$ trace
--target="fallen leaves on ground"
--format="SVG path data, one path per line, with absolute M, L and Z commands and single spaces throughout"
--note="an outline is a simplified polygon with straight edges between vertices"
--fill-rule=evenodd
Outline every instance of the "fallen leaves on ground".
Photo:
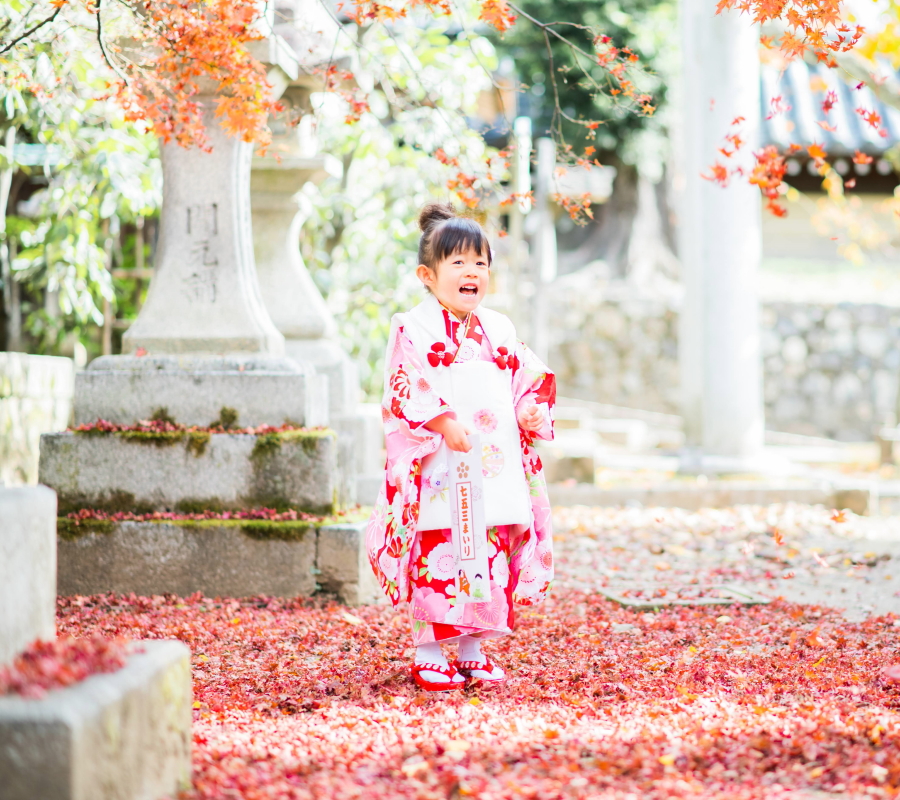
M 891 614 L 851 624 L 829 609 L 778 602 L 762 607 L 671 608 L 655 613 L 631 612 L 588 592 L 565 589 L 540 608 L 521 612 L 516 632 L 489 645 L 490 653 L 511 675 L 506 686 L 434 696 L 418 691 L 409 680 L 410 649 L 406 615 L 386 607 L 347 608 L 320 600 L 215 601 L 207 598 L 97 596 L 60 599 L 58 625 L 62 635 L 181 639 L 192 649 L 195 694 L 194 787 L 182 800 L 209 798 L 485 798 L 789 798 L 800 790 L 883 797 L 900 796 L 900 673 L 897 647 L 900 619 Z
M 0 666 L 0 696 L 14 694 L 30 699 L 40 699 L 50 690 L 66 687 L 81 681 L 94 674 L 113 672 L 124 666 L 128 651 L 126 643 L 120 639 L 108 639 L 95 633 L 82 638 L 63 637 L 52 641 L 36 640 L 8 666 Z

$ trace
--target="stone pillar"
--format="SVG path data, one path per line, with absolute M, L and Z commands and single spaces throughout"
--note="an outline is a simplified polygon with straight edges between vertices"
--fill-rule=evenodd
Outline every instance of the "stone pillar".
M 761 452 L 764 431 L 759 336 L 757 275 L 761 252 L 761 205 L 758 189 L 737 175 L 725 189 L 701 177 L 717 159 L 726 133 L 739 129 L 746 143 L 739 156 L 746 171 L 752 161 L 751 153 L 757 147 L 760 123 L 758 30 L 746 17 L 730 11 L 716 17 L 712 6 L 699 0 L 685 0 L 683 7 L 683 139 L 681 159 L 683 192 L 680 207 L 681 259 L 685 289 L 679 342 L 683 409 L 690 447 L 697 449 L 703 457 L 724 458 L 739 468 Z M 745 117 L 738 128 L 731 125 L 737 116 Z
M 357 367 L 338 341 L 336 323 L 304 263 L 299 248 L 300 230 L 306 214 L 299 201 L 299 192 L 307 181 L 317 182 L 327 177 L 326 158 L 301 143 L 297 130 L 289 129 L 274 138 L 269 156 L 253 159 L 251 190 L 255 256 L 263 300 L 271 318 L 285 340 L 286 356 L 313 368 L 318 376 L 327 378 L 330 425 L 339 433 L 339 462 L 342 479 L 350 497 L 367 504 L 374 503 L 378 488 L 383 481 L 382 426 L 380 407 L 359 403 L 360 390 Z M 291 86 L 285 94 L 285 99 L 300 108 L 305 106 L 305 87 Z
M 352 413 L 358 401 L 359 387 L 355 366 L 336 339 L 337 328 L 334 320 L 304 263 L 299 250 L 300 231 L 306 216 L 299 205 L 297 195 L 307 180 L 318 181 L 327 176 L 322 156 L 302 157 L 290 154 L 279 159 L 268 157 L 254 159 L 251 183 L 254 249 L 263 302 L 274 324 L 283 337 L 285 354 L 301 363 L 312 365 L 315 370 L 329 378 L 329 410 L 332 415 Z
M 528 258 L 528 247 L 524 236 L 525 220 L 532 207 L 531 200 L 521 199 L 511 205 L 509 215 L 508 258 L 509 275 L 505 287 L 508 296 L 509 314 L 517 328 L 520 338 L 527 335 L 524 316 L 523 299 L 523 282 L 526 277 Z M 515 148 L 512 175 L 513 191 L 521 196 L 531 191 L 531 172 L 532 126 L 531 119 L 527 117 L 517 117 L 513 126 Z

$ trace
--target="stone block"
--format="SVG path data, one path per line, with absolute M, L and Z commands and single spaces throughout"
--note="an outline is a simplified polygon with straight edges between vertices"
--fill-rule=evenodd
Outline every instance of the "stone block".
M 158 510 L 188 511 L 261 507 L 294 508 L 317 513 L 329 513 L 334 510 L 337 484 L 337 440 L 332 431 L 309 431 L 282 435 L 214 434 L 205 440 L 187 435 L 179 439 L 129 438 L 121 434 L 89 435 L 69 432 L 43 435 L 41 449 L 40 480 L 58 492 L 60 513 L 82 508 L 143 512 Z
M 350 446 L 347 453 L 348 463 L 344 472 L 354 484 L 353 498 L 355 502 L 364 505 L 373 505 L 384 478 L 384 467 L 385 461 L 383 424 L 380 404 L 357 404 L 354 414 L 333 416 L 331 425 L 338 433 L 341 438 L 349 442 Z
M 110 592 L 150 595 L 169 593 L 185 596 L 197 592 L 210 596 L 240 597 L 266 595 L 289 597 L 312 594 L 315 590 L 316 532 L 315 527 L 292 523 L 245 522 L 208 520 L 200 522 L 159 523 L 155 522 L 103 522 L 75 528 L 61 528 L 58 546 L 58 586 L 60 595 L 83 595 Z
M 56 591 L 56 496 L 47 487 L 22 487 L 8 489 L 0 488 L 0 665 L 8 663 L 36 638 L 50 639 L 55 636 Z
M 592 456 L 575 456 L 543 454 L 547 451 L 541 451 L 541 457 L 548 483 L 560 483 L 571 481 L 582 483 L 593 484 L 595 477 L 595 462 Z
M 12 696 L 0 697 L 0 800 L 158 800 L 172 797 L 191 785 L 191 687 L 190 652 L 184 644 L 174 641 L 147 641 L 140 644 L 144 652 L 131 654 L 125 667 L 114 673 L 95 675 L 75 685 L 51 692 L 41 700 L 28 700 Z
M 369 604 L 383 601 L 384 597 L 369 563 L 365 545 L 366 522 L 322 526 L 318 532 L 317 570 L 320 587 L 325 591 L 336 594 L 341 601 L 349 605 Z
M 75 424 L 88 424 L 101 418 L 117 424 L 129 425 L 151 417 L 162 408 L 173 420 L 188 426 L 208 426 L 218 419 L 222 408 L 226 407 L 237 412 L 237 426 L 256 427 L 264 424 L 279 426 L 286 422 L 313 427 L 328 424 L 328 382 L 311 369 L 288 361 L 281 370 L 276 370 L 265 360 L 260 365 L 233 363 L 226 359 L 186 360 L 171 356 L 152 359 L 117 356 L 107 370 L 101 358 L 76 376 Z

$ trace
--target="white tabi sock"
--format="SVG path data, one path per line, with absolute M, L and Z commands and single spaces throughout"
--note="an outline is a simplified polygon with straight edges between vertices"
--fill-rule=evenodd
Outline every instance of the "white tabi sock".
M 458 661 L 463 662 L 475 662 L 485 667 L 488 660 L 481 650 L 481 639 L 468 636 L 459 639 Z M 471 677 L 491 681 L 499 681 L 505 677 L 505 672 L 499 667 L 494 664 L 490 671 L 476 668 L 466 670 Z
M 470 636 L 463 636 L 459 641 L 458 658 L 460 662 L 465 662 L 472 661 L 481 664 L 485 663 L 486 659 L 481 650 L 481 640 Z
M 449 667 L 447 660 L 443 653 L 439 643 L 434 642 L 417 646 L 414 660 L 416 664 L 433 664 L 443 668 Z M 436 683 L 447 683 L 452 681 L 446 675 L 430 670 L 423 670 L 420 674 L 422 678 L 428 681 Z M 460 682 L 464 681 L 463 676 L 457 674 L 452 682 Z

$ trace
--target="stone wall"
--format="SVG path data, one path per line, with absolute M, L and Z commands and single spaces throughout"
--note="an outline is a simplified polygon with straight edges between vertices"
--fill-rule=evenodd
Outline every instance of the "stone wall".
M 678 298 L 641 295 L 628 285 L 604 280 L 606 270 L 599 264 L 596 270 L 588 267 L 559 279 L 553 287 L 551 296 L 549 365 L 556 371 L 559 395 L 677 415 L 679 404 L 679 377 L 677 357 Z
M 0 352 L 0 485 L 12 486 L 37 482 L 40 438 L 42 433 L 63 430 L 70 422 L 74 380 L 74 364 L 69 358 L 30 355 L 14 352 Z
M 900 308 L 873 304 L 764 302 L 761 311 L 761 348 L 763 356 L 766 427 L 773 430 L 854 441 L 870 440 L 879 427 L 897 413 L 898 379 L 900 375 Z M 558 374 L 560 395 L 667 413 L 678 413 L 678 368 L 677 364 L 678 296 L 649 298 L 626 286 L 602 282 L 589 268 L 561 279 L 554 288 L 550 363 Z

